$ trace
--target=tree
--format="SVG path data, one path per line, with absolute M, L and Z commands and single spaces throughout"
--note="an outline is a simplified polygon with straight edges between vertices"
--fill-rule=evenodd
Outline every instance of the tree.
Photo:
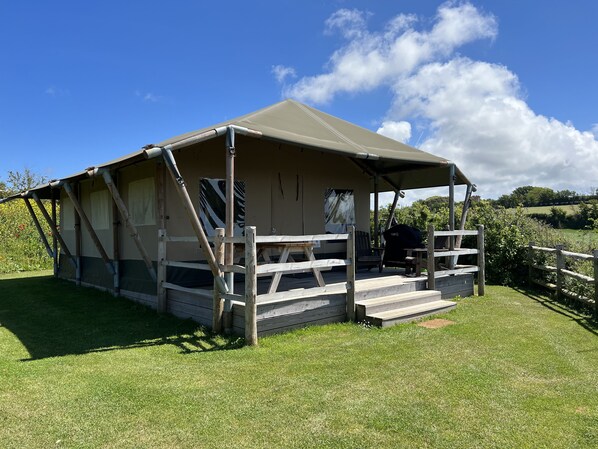
M 25 191 L 44 183 L 48 180 L 46 176 L 35 173 L 26 167 L 22 172 L 9 170 L 7 180 L 5 181 L 0 181 L 0 197 L 3 198 L 20 192 Z

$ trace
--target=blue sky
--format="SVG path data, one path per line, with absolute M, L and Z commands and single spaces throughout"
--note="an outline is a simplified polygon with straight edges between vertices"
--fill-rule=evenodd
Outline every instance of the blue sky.
M 598 1 L 580 0 L 574 2 L 497 0 L 462 2 L 411 0 L 389 1 L 277 1 L 237 2 L 73 1 L 37 2 L 0 2 L 0 53 L 3 63 L 0 72 L 0 179 L 10 170 L 29 169 L 55 179 L 135 150 L 144 145 L 243 114 L 291 96 L 327 112 L 454 160 L 478 186 L 483 197 L 495 197 L 520 185 L 531 184 L 585 191 L 598 186 L 598 102 L 596 45 L 598 41 Z

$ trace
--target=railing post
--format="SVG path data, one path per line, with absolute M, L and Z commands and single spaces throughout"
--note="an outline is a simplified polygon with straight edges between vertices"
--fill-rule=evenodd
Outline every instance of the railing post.
M 256 239 L 256 228 L 253 226 L 245 226 L 245 263 L 246 267 L 245 276 L 245 336 L 246 344 L 250 346 L 258 346 L 257 325 L 257 308 L 256 304 L 257 292 L 257 279 L 256 268 L 257 262 Z
M 477 245 L 478 247 L 478 296 L 485 296 L 485 254 L 484 231 L 484 225 L 478 225 Z
M 166 282 L 166 273 L 167 267 L 164 262 L 165 262 L 167 254 L 166 243 L 166 229 L 159 229 L 158 232 L 157 265 L 157 305 L 157 311 L 160 313 L 165 313 L 167 309 L 167 295 L 166 290 L 163 286 L 164 282 Z
M 355 321 L 355 253 L 355 226 L 348 226 L 348 231 L 346 257 L 350 262 L 346 267 L 347 282 L 346 287 L 346 303 L 347 321 Z
M 435 272 L 434 242 L 434 225 L 429 223 L 428 230 L 427 260 L 428 290 L 435 290 Z
M 593 250 L 593 264 L 594 284 L 593 282 L 594 288 L 594 319 L 598 322 L 598 250 Z
M 224 302 L 222 299 L 219 284 L 216 279 L 214 279 L 213 292 L 213 309 L 212 328 L 213 332 L 218 333 L 222 332 L 222 322 L 224 307 Z M 219 266 L 224 264 L 224 245 L 223 241 L 224 233 L 224 228 L 217 228 L 214 243 L 214 253 L 216 261 Z M 220 271 L 219 277 L 223 278 L 223 273 Z
M 528 247 L 528 285 L 530 288 L 533 284 L 533 269 L 534 255 L 533 250 L 534 242 L 529 242 Z
M 556 276 L 556 286 L 557 284 L 556 295 L 558 300 L 561 300 L 563 295 L 562 294 L 564 277 L 562 271 L 564 269 L 565 265 L 564 261 L 564 257 L 562 253 L 564 247 L 561 243 L 561 245 L 556 245 L 556 269 L 557 267 Z

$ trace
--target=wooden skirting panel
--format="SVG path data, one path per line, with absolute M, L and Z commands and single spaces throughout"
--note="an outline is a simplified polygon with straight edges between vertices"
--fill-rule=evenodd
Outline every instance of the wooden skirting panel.
M 199 297 L 198 296 L 172 290 L 167 291 L 167 312 L 180 318 L 189 319 L 189 318 L 205 326 L 211 327 L 212 323 L 212 300 Z
M 451 299 L 457 296 L 466 297 L 474 295 L 474 278 L 473 274 L 461 274 L 463 275 L 441 277 L 436 279 L 436 289 L 442 292 L 442 299 Z
M 308 298 L 303 298 L 290 301 L 281 301 L 269 303 L 257 303 L 257 319 L 258 335 L 262 336 L 275 333 L 279 333 L 293 329 L 304 327 L 308 325 L 323 324 L 346 321 L 345 293 Z M 244 305 L 233 305 L 233 331 L 237 334 L 244 335 Z

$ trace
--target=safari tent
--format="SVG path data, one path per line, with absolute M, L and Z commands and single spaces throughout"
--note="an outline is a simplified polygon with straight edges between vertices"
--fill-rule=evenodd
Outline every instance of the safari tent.
M 55 275 L 83 285 L 109 290 L 162 311 L 193 319 L 218 330 L 224 328 L 248 335 L 264 334 L 311 323 L 341 321 L 355 316 L 356 275 L 355 232 L 370 233 L 370 196 L 374 193 L 375 206 L 374 246 L 379 243 L 377 208 L 378 192 L 395 191 L 395 207 L 401 190 L 446 186 L 451 200 L 450 231 L 455 230 L 454 185 L 467 185 L 469 196 L 473 186 L 453 162 L 411 147 L 290 99 L 246 115 L 160 142 L 127 155 L 3 200 L 25 199 L 34 220 L 46 219 L 54 232 L 54 244 L 41 236 L 55 262 Z M 473 291 L 470 271 L 452 273 L 449 280 L 433 282 L 456 294 Z M 428 289 L 426 278 L 416 278 L 406 288 L 410 291 Z M 369 272 L 371 286 L 379 274 L 379 285 L 390 285 L 387 273 Z M 337 267 L 343 267 L 341 282 L 325 282 L 325 276 L 340 276 Z M 297 279 L 298 284 L 285 286 L 284 279 Z M 269 286 L 263 287 L 257 279 L 267 278 Z M 403 282 L 393 278 L 394 285 Z

